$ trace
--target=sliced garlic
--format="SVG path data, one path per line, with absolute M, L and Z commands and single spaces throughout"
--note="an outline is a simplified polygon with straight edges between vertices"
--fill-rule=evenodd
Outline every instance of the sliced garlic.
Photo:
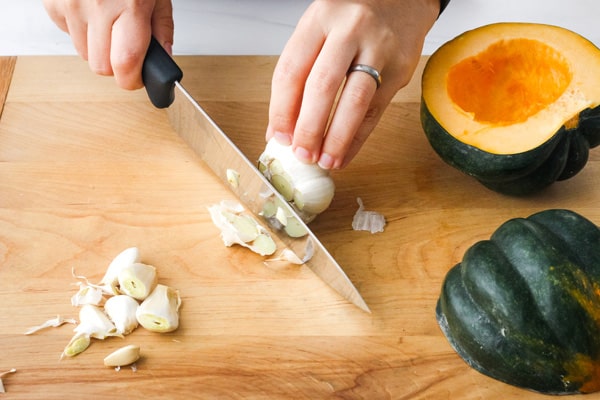
M 239 180 L 240 174 L 236 171 L 232 169 L 227 169 L 226 172 L 226 177 L 228 182 L 231 186 L 232 188 L 237 189 L 239 185 Z
M 118 334 L 126 335 L 130 333 L 139 325 L 136 317 L 136 313 L 139 303 L 133 298 L 127 295 L 116 295 L 108 299 L 104 305 L 104 309 L 106 313 L 115 326 Z
M 123 347 L 116 350 L 108 355 L 104 359 L 104 365 L 108 367 L 119 367 L 128 365 L 132 364 L 137 361 L 140 357 L 140 346 L 136 345 L 128 345 Z
M 272 255 L 276 250 L 276 244 L 267 230 L 248 214 L 243 213 L 244 209 L 239 203 L 224 202 L 208 207 L 212 222 L 221 230 L 221 237 L 224 243 L 227 247 L 237 244 L 247 248 L 261 255 Z
M 152 292 L 158 281 L 156 269 L 154 266 L 136 262 L 120 270 L 118 274 L 119 291 L 138 300 L 143 300 Z
M 170 332 L 176 330 L 179 325 L 179 316 L 178 311 L 181 304 L 181 299 L 178 291 L 163 284 L 158 284 L 153 291 L 140 305 L 137 309 L 136 314 L 137 319 L 140 325 L 148 330 L 156 332 Z
M 300 265 L 304 263 L 293 251 L 287 248 L 286 248 L 276 257 L 270 258 L 265 261 L 268 262 L 286 262 L 294 264 Z

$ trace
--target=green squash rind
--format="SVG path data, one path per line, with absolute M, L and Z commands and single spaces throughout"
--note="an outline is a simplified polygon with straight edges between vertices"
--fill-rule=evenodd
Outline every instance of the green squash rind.
M 600 363 L 600 230 L 588 220 L 568 210 L 547 210 L 524 219 L 520 218 L 507 221 L 486 241 L 478 242 L 465 253 L 463 260 L 447 273 L 436 309 L 438 324 L 453 348 L 473 368 L 491 377 L 512 385 L 547 394 L 568 394 L 600 389 L 600 375 L 591 378 L 579 376 L 572 366 L 580 355 Z
M 557 181 L 571 178 L 583 169 L 589 157 L 589 150 L 600 143 L 600 107 L 586 109 L 580 113 L 578 126 L 568 130 L 564 125 L 548 140 L 537 148 L 521 153 L 509 155 L 492 154 L 460 141 L 447 132 L 430 112 L 427 106 L 426 99 L 422 99 L 420 116 L 423 129 L 432 147 L 445 163 L 475 178 L 491 190 L 508 195 L 529 195 L 540 191 Z

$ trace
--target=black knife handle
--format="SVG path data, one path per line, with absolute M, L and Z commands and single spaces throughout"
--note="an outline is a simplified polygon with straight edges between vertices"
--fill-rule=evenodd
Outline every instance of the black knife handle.
M 142 79 L 149 97 L 153 105 L 158 108 L 166 108 L 170 106 L 174 99 L 174 89 L 176 81 L 181 81 L 183 74 L 180 68 L 154 37 L 152 37 L 144 61 L 142 69 Z

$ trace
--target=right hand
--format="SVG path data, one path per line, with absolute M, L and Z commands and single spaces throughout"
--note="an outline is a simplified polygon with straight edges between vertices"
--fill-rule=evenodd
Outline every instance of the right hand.
M 91 70 L 100 75 L 114 75 L 117 85 L 125 89 L 138 89 L 143 87 L 141 75 L 142 65 L 152 34 L 170 54 L 173 41 L 173 21 L 171 0 L 147 0 L 143 1 L 127 0 L 108 0 L 102 1 L 80 0 L 42 0 L 50 17 L 58 27 L 69 34 L 78 54 L 87 61 Z

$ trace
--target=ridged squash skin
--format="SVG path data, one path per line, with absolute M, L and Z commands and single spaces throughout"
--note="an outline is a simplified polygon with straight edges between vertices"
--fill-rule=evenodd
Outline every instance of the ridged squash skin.
M 600 390 L 600 230 L 595 224 L 573 211 L 553 209 L 537 213 L 527 218 L 517 218 L 507 221 L 496 230 L 489 240 L 480 241 L 467 250 L 461 262 L 449 271 L 443 284 L 436 310 L 438 324 L 455 351 L 473 368 L 486 375 L 512 385 L 547 394 L 591 393 Z
M 571 178 L 583 169 L 588 160 L 590 149 L 600 144 L 600 50 L 581 36 L 562 28 L 547 25 L 523 23 L 501 23 L 484 26 L 465 33 L 443 45 L 429 58 L 423 73 L 420 117 L 423 129 L 433 149 L 446 163 L 475 178 L 491 190 L 510 195 L 526 195 L 538 192 L 556 182 Z M 525 120 L 492 122 L 476 120 L 476 112 L 462 109 L 460 104 L 455 104 L 449 89 L 450 70 L 462 61 L 472 58 L 477 62 L 499 63 L 497 55 L 486 56 L 492 60 L 485 60 L 487 48 L 511 41 L 533 42 L 540 49 L 523 47 L 522 52 L 543 52 L 546 46 L 553 55 L 548 57 L 549 71 L 553 68 L 553 63 L 564 69 L 565 79 L 570 79 L 557 92 L 554 105 L 549 99 L 546 107 L 528 116 Z M 538 58 L 522 62 L 508 60 L 503 67 L 506 75 L 513 69 L 515 75 L 531 75 L 536 73 L 531 65 L 541 62 Z M 459 101 L 484 103 L 493 101 L 495 89 L 493 85 L 483 94 L 469 93 L 469 77 L 465 75 L 465 93 Z M 519 144 L 520 139 L 533 133 L 541 137 L 535 145 L 524 147 L 515 146 L 514 152 L 503 142 Z M 482 145 L 470 141 L 479 139 L 489 131 L 503 131 Z M 510 94 L 502 93 L 504 97 L 517 104 L 506 108 L 519 108 L 518 102 Z M 512 89 L 505 83 L 512 77 L 498 83 L 508 87 L 498 88 L 498 92 Z M 544 91 L 544 85 L 528 89 Z M 584 69 L 581 65 L 586 65 L 586 76 L 579 76 Z M 544 111 L 552 118 L 564 112 L 556 119 L 544 117 Z M 523 76 L 516 76 L 514 81 L 522 80 Z M 479 101 L 475 96 L 487 96 Z M 502 150 L 496 151 L 492 149 L 502 146 Z M 575 47 L 577 52 L 569 53 Z

